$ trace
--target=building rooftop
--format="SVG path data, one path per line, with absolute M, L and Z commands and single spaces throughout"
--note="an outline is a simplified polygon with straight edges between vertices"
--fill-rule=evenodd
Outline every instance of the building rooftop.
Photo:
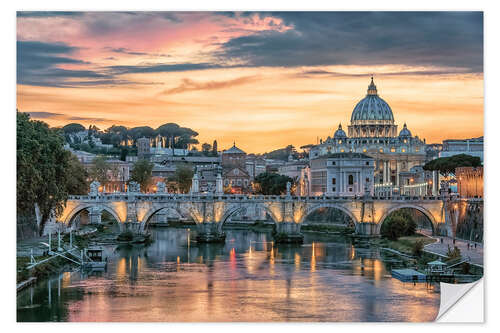
M 319 156 L 316 158 L 333 158 L 352 159 L 372 159 L 374 158 L 364 153 L 350 152 L 345 152 L 341 153 L 331 153 Z

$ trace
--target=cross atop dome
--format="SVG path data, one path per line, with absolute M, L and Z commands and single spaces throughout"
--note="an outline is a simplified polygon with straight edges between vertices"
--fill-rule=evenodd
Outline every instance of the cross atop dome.
M 368 87 L 367 94 L 370 95 L 377 95 L 377 89 L 375 83 L 374 85 L 373 76 L 372 74 L 371 78 L 371 82 L 369 86 Z

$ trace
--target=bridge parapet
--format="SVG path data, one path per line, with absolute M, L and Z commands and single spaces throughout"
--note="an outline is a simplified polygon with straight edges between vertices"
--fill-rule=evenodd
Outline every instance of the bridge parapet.
M 453 209 L 453 205 L 447 204 L 465 201 L 482 201 L 482 198 L 465 199 L 445 197 L 425 196 L 394 196 L 390 197 L 368 196 L 357 197 L 321 196 L 263 195 L 205 194 L 189 194 L 155 193 L 151 194 L 126 192 L 124 193 L 77 195 L 70 196 L 66 207 L 59 221 L 67 224 L 74 216 L 84 209 L 94 209 L 93 221 L 100 221 L 99 217 L 95 215 L 105 210 L 111 213 L 120 223 L 140 223 L 144 226 L 153 215 L 165 208 L 174 209 L 179 215 L 192 218 L 197 224 L 206 223 L 216 223 L 216 226 L 204 227 L 206 231 L 220 230 L 223 223 L 236 212 L 243 210 L 259 211 L 270 216 L 276 224 L 283 223 L 291 223 L 300 224 L 304 222 L 309 214 L 315 210 L 324 207 L 328 207 L 338 209 L 349 215 L 356 225 L 356 230 L 361 233 L 377 234 L 384 219 L 393 211 L 404 208 L 415 208 L 427 215 L 435 227 L 439 224 L 447 223 L 450 219 L 447 209 Z M 292 226 L 282 230 L 293 230 L 296 234 L 297 229 Z

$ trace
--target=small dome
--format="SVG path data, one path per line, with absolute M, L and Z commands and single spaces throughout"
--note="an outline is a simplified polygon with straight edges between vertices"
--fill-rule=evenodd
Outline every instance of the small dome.
M 400 131 L 399 136 L 400 137 L 411 137 L 412 135 L 410 131 L 411 130 L 408 130 L 406 123 L 405 123 L 402 130 Z
M 373 81 L 373 76 L 371 82 L 368 88 L 366 97 L 361 100 L 355 107 L 352 113 L 351 118 L 351 122 L 356 121 L 370 120 L 373 121 L 394 121 L 393 113 L 388 103 L 378 96 L 377 88 Z
M 334 136 L 335 139 L 347 138 L 347 136 L 345 132 L 342 128 L 341 124 L 339 124 L 338 129 L 335 131 Z
M 229 149 L 223 152 L 225 154 L 246 154 L 245 152 L 237 147 L 236 148 L 235 142 L 234 142 L 232 147 Z

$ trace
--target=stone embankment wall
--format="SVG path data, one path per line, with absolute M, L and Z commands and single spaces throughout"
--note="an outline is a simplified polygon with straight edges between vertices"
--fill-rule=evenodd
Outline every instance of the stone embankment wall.
M 455 226 L 455 233 L 457 238 L 474 241 L 481 242 L 483 241 L 483 200 L 479 201 L 463 201 L 458 204 L 458 218 L 455 217 L 453 222 L 456 222 Z

